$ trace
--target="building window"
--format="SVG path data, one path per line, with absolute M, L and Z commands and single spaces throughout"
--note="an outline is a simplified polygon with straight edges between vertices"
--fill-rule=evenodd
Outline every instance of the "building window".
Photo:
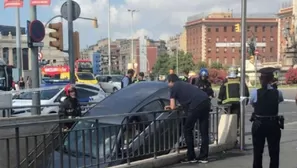
M 225 25 L 224 30 L 224 32 L 227 32 L 227 27 Z
M 263 35 L 262 41 L 265 42 L 266 41 L 266 37 L 264 36 Z
M 255 37 L 255 41 L 257 42 L 258 41 L 258 37 Z
M 224 57 L 224 64 L 227 64 L 227 57 Z
M 9 48 L 4 48 L 2 49 L 3 53 L 3 57 L 2 55 L 4 61 L 5 61 L 6 64 L 10 64 L 9 61 Z
M 216 37 L 216 42 L 219 42 L 219 37 Z
M 227 37 L 225 37 L 224 40 L 224 42 L 227 42 Z
M 211 28 L 208 28 L 208 32 L 211 32 Z
M 216 48 L 216 53 L 219 53 L 219 48 Z
M 258 26 L 255 26 L 254 31 L 255 32 L 257 32 Z
M 262 28 L 262 32 L 265 32 L 266 27 L 264 25 Z
M 270 41 L 273 42 L 274 40 L 274 39 L 271 35 Z
M 232 64 L 234 67 L 235 63 L 235 58 L 233 56 L 232 60 Z
M 208 43 L 212 42 L 211 41 L 211 38 L 208 38 Z
M 272 34 L 273 30 L 273 26 L 270 27 L 270 31 Z
M 232 52 L 234 53 L 235 52 L 235 48 L 232 48 Z
M 216 58 L 216 59 L 217 64 L 218 63 L 220 62 L 219 57 Z
M 29 70 L 29 61 L 28 58 L 29 60 L 28 54 L 28 50 L 29 52 L 28 48 L 24 48 L 22 49 L 23 61 L 23 70 Z
M 208 48 L 208 53 L 211 53 L 211 48 Z
M 224 53 L 228 52 L 227 51 L 227 48 L 224 48 Z
M 270 47 L 270 53 L 274 52 L 273 51 L 273 47 Z
M 216 32 L 219 32 L 219 28 L 216 28 Z
M 235 37 L 233 35 L 232 40 L 233 43 L 235 41 Z
M 239 53 L 241 53 L 241 49 L 239 49 Z
M 247 31 L 250 31 L 250 26 L 247 26 Z
M 265 53 L 266 52 L 266 48 L 264 47 L 262 47 L 262 52 Z
M 212 65 L 210 64 L 212 63 L 210 57 L 208 60 L 208 65 Z
M 232 32 L 235 32 L 235 26 L 232 26 Z
M 17 52 L 16 48 L 13 48 L 13 66 L 15 66 L 16 68 L 17 64 Z

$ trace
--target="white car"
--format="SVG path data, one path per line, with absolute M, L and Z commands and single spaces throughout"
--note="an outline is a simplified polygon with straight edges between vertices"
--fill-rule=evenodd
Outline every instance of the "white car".
M 41 105 L 46 105 L 57 104 L 57 106 L 43 107 L 41 109 L 41 114 L 47 114 L 58 113 L 59 109 L 59 105 L 60 103 L 65 97 L 64 87 L 60 87 L 62 88 L 55 88 L 47 90 L 44 90 L 40 91 L 40 99 Z M 99 85 L 83 84 L 76 84 L 78 99 L 83 101 L 87 99 L 90 102 L 95 101 L 93 102 L 98 102 L 104 99 L 107 95 L 102 89 Z M 12 101 L 12 105 L 13 107 L 22 106 L 31 106 L 32 104 L 32 92 L 24 92 L 22 93 L 14 96 Z M 31 109 L 32 108 L 20 108 L 12 110 L 12 116 L 25 115 L 24 113 L 30 113 Z
M 97 75 L 96 78 L 101 86 L 105 92 L 109 93 L 113 93 L 121 89 L 121 80 L 122 80 L 124 76 L 122 75 Z

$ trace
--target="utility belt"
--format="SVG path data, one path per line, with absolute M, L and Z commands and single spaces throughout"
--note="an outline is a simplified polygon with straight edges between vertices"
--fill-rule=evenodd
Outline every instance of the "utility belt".
M 277 121 L 281 129 L 284 129 L 284 116 L 280 115 L 276 116 L 263 116 L 257 115 L 253 113 L 250 120 L 252 122 L 258 121 L 262 122 L 263 120 L 263 122 L 272 121 Z

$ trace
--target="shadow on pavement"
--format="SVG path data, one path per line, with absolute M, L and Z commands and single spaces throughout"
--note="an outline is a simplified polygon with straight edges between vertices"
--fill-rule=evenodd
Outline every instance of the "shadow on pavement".
M 222 152 L 221 153 L 210 156 L 209 159 L 210 162 L 219 161 L 226 159 L 232 158 L 235 157 L 239 157 L 243 156 L 252 155 L 252 153 L 250 150 L 242 151 L 238 150 L 240 149 L 233 149 L 233 150 Z

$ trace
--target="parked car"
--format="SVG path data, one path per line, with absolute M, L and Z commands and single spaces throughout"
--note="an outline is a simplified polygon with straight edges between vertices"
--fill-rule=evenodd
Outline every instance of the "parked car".
M 56 85 L 42 84 L 41 88 L 45 88 L 45 90 L 40 91 L 40 99 L 41 105 L 53 104 L 57 104 L 57 106 L 45 107 L 41 108 L 41 112 L 42 114 L 46 114 L 57 113 L 59 109 L 58 105 L 61 101 L 65 97 L 64 86 L 60 86 L 63 84 L 61 83 L 60 83 Z M 78 95 L 78 99 L 82 102 L 86 102 L 86 100 L 91 101 L 100 101 L 104 99 L 107 95 L 102 89 L 99 85 L 83 84 L 76 84 Z M 20 106 L 28 106 L 32 105 L 32 92 L 23 92 L 21 93 L 13 96 L 12 105 L 13 107 Z M 23 116 L 27 114 L 29 115 L 31 110 L 30 108 L 18 108 L 20 109 L 15 109 L 11 112 L 13 116 L 19 116 L 17 115 Z M 54 89 L 53 86 L 58 86 Z M 53 87 L 49 89 L 46 88 L 49 87 Z
M 124 76 L 122 75 L 97 75 L 96 78 L 101 86 L 105 91 L 109 93 L 113 93 L 121 89 L 121 80 L 122 80 Z

